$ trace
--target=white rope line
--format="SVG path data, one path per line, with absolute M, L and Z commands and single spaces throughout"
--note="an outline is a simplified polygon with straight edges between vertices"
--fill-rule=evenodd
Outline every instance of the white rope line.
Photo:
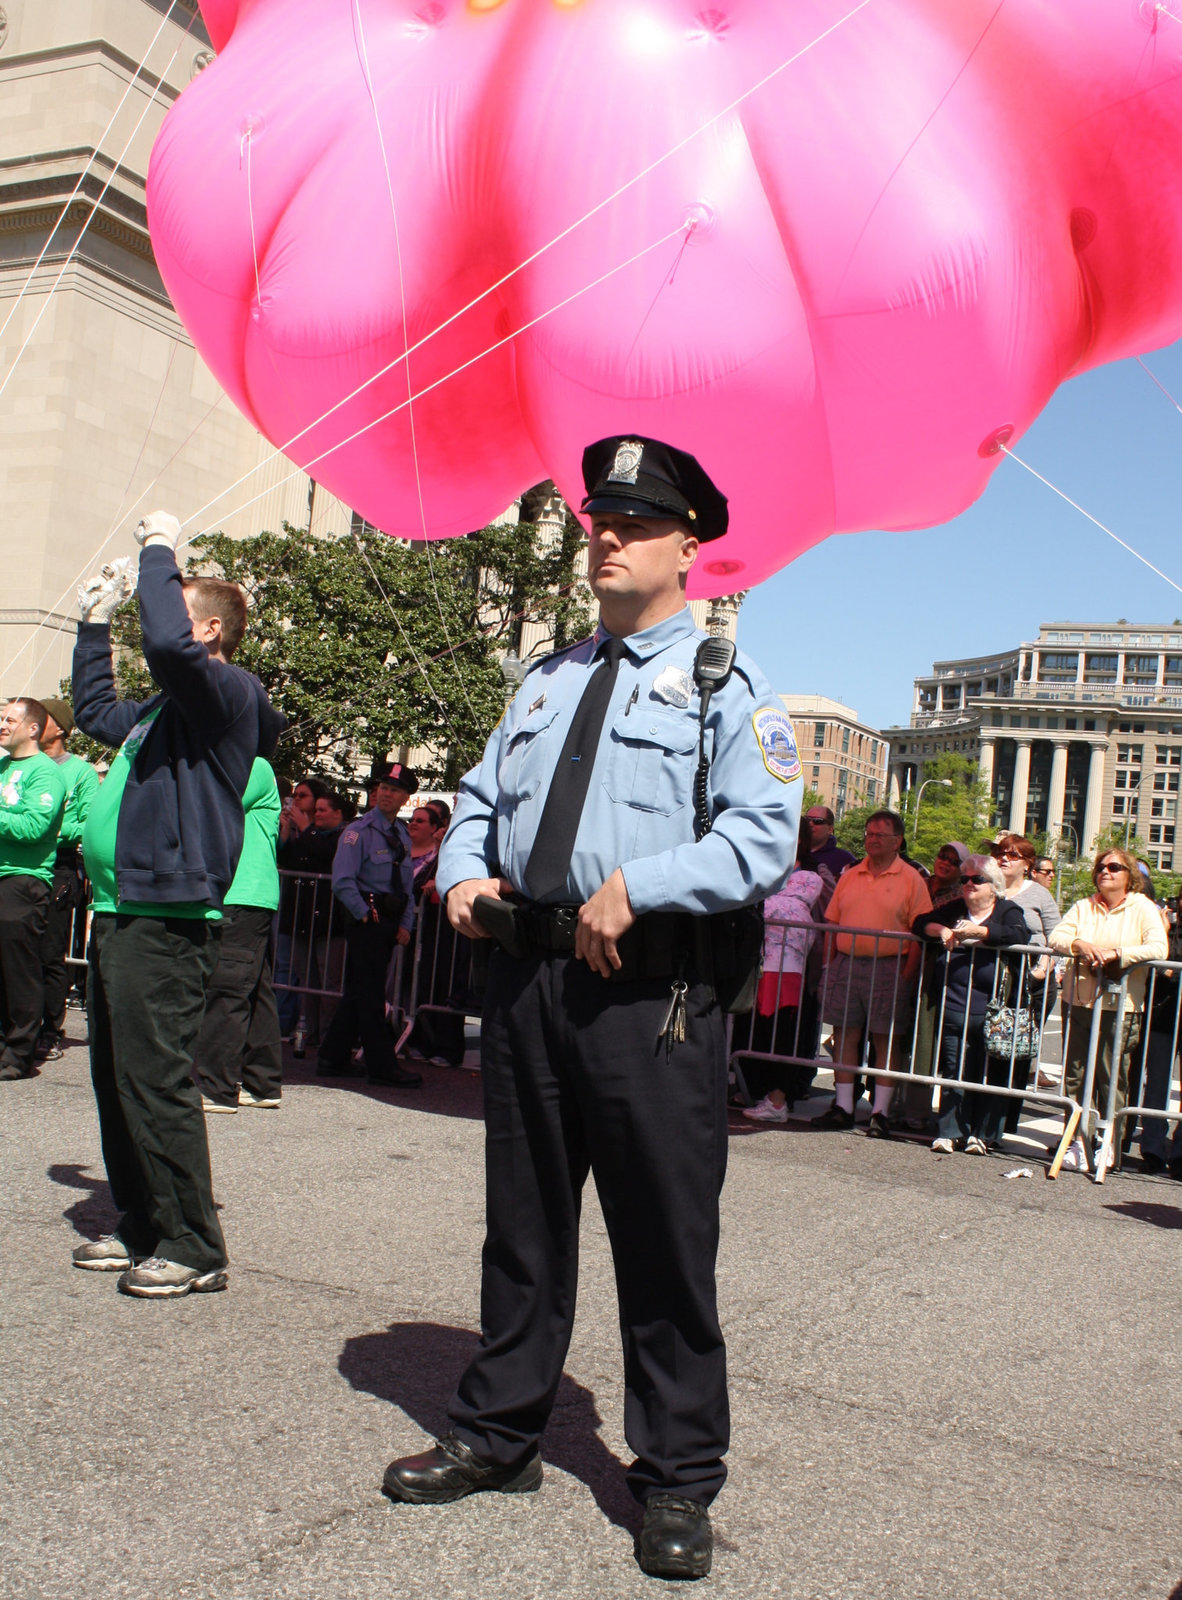
M 1011 450 L 1005 443 L 999 441 L 998 448 L 1098 528 L 1175 590 L 1182 594 L 1182 585 L 1176 582 L 1113 531 Z
M 148 114 L 156 102 L 157 87 L 154 86 L 134 127 L 79 232 L 78 236 L 48 292 L 28 332 L 0 386 L 0 396 L 4 392 L 65 275 L 124 159 Z M 159 76 L 162 83 L 178 56 L 198 13 L 194 11 L 171 57 Z
M 854 6 L 812 39 L 634 175 L 436 327 L 330 407 L 302 429 L 274 449 L 284 455 L 304 437 L 434 338 L 493 294 L 685 148 L 698 137 L 818 46 L 871 4 L 874 0 L 859 0 Z M 269 463 L 264 462 L 247 472 L 195 512 L 183 524 L 186 528 Z
M 1182 19 L 1167 8 L 1165 4 L 1159 3 L 1154 6 L 1155 14 L 1160 14 L 1165 16 L 1182 26 Z
M 1182 415 L 1182 406 L 1152 371 L 1141 357 L 1137 355 L 1135 359 L 1137 363 L 1176 410 Z
M 684 225 L 672 230 L 551 307 L 413 395 L 413 400 L 418 400 L 551 316 L 682 233 Z M 295 468 L 275 483 L 234 508 L 219 520 L 223 522 L 229 521 L 294 478 L 310 473 L 311 468 L 406 408 L 409 402 L 402 402 L 365 424 L 348 437 L 329 447 L 303 465 Z M 182 542 L 187 545 L 200 535 L 195 534 Z M 194 521 L 193 517 L 181 526 L 187 526 Z
M 371 575 L 378 590 L 390 613 L 412 659 L 440 713 L 443 722 L 457 749 L 462 753 L 467 752 L 469 748 L 464 740 L 459 738 L 449 718 L 448 713 L 408 635 L 397 612 L 383 586 L 358 535 L 355 531 L 352 536 L 356 547 Z
M 68 603 L 82 581 L 97 561 L 117 531 L 122 520 L 133 513 L 226 397 L 220 392 L 214 401 L 126 511 L 121 510 L 92 556 L 87 561 L 47 613 L 36 625 L 26 641 L 16 651 L 4 669 L 4 675 L 11 672 L 25 651 L 33 645 L 42 629 L 48 625 L 49 616 L 55 614 L 62 605 Z M 68 613 L 57 631 L 61 632 L 65 622 L 77 621 Z M 149 423 L 149 430 L 145 437 L 145 449 L 153 425 Z
M 251 160 L 253 127 L 248 126 L 242 136 L 240 143 L 240 164 L 245 163 L 246 190 L 256 294 L 256 304 L 261 305 L 261 291 L 252 188 L 252 164 Z
M 405 278 L 397 210 L 387 149 L 374 88 L 361 12 L 361 0 L 352 0 L 359 59 L 366 85 L 382 160 L 394 234 L 404 351 L 403 357 L 407 394 L 407 412 L 420 523 L 432 590 L 446 645 L 451 648 L 451 639 L 437 583 L 431 546 L 427 536 L 427 523 L 418 449 L 409 348 Z M 465 675 L 458 660 L 455 664 L 457 684 L 474 722 L 479 723 L 478 715 L 469 695 Z
M 178 0 L 171 0 L 169 8 L 136 68 L 105 128 L 99 138 L 62 210 L 6 317 L 0 328 L 0 338 L 2 338 L 67 216 L 106 140 L 141 74 L 145 70 L 148 58 L 172 16 Z

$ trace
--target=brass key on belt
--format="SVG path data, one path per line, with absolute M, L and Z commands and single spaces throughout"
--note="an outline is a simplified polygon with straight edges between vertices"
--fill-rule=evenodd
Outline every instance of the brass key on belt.
M 662 1026 L 658 1033 L 658 1041 L 665 1037 L 667 1057 L 671 1055 L 675 1044 L 684 1042 L 686 1035 L 686 995 L 688 991 L 688 985 L 684 980 L 678 979 L 673 983 L 668 1007 L 665 1014 Z

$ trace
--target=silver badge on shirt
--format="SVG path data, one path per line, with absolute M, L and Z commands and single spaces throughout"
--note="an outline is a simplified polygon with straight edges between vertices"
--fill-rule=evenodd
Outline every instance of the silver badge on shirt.
M 686 708 L 690 704 L 694 687 L 693 680 L 690 674 L 681 668 L 671 666 L 665 668 L 653 682 L 652 691 L 656 697 L 678 708 Z

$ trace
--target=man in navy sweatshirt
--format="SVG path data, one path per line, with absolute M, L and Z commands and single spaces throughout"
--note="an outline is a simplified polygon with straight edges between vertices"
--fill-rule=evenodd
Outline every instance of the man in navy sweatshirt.
M 205 1120 L 190 1069 L 209 977 L 216 963 L 223 902 L 243 846 L 243 796 L 255 756 L 272 754 L 282 723 L 257 679 L 230 661 L 246 629 L 246 600 L 239 586 L 219 580 L 182 578 L 174 554 L 181 528 L 175 518 L 156 512 L 135 529 L 142 548 L 138 587 L 145 662 L 161 692 L 144 702 L 117 698 L 113 670 L 109 620 L 131 590 L 127 562 L 114 563 L 79 591 L 82 618 L 72 666 L 76 725 L 92 737 L 119 750 L 87 817 L 82 851 L 94 894 L 88 989 L 91 1066 L 107 1174 L 121 1217 L 116 1232 L 74 1251 L 74 1265 L 93 1271 L 120 1271 L 119 1288 L 137 1297 L 162 1298 L 225 1288 L 227 1254 L 213 1199 Z

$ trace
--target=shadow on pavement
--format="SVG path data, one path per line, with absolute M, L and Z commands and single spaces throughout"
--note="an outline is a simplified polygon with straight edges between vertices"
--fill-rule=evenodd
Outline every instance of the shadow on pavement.
M 346 1340 L 339 1361 L 339 1370 L 353 1387 L 395 1404 L 433 1439 L 449 1429 L 446 1407 L 461 1371 L 478 1348 L 478 1337 L 468 1329 L 430 1323 L 394 1323 L 386 1333 L 371 1333 Z M 634 1534 L 639 1530 L 641 1512 L 625 1485 L 623 1464 L 606 1446 L 596 1431 L 600 1423 L 593 1393 L 564 1374 L 541 1449 L 545 1462 L 581 1480 L 587 1487 L 608 1520 Z
M 398 1105 L 429 1114 L 480 1120 L 483 1114 L 479 1073 L 473 1073 L 463 1068 L 437 1067 L 421 1062 L 406 1063 L 409 1068 L 422 1074 L 423 1084 L 405 1089 L 369 1085 L 361 1069 L 354 1077 L 321 1077 L 316 1074 L 315 1063 L 311 1058 L 295 1062 L 289 1058 L 284 1061 L 284 1085 L 311 1085 L 337 1092 L 343 1092 Z
M 1182 1206 L 1138 1201 L 1126 1201 L 1104 1205 L 1104 1209 L 1156 1227 L 1167 1229 L 1182 1229 Z M 1178 1600 L 1182 1600 L 1182 1585 L 1180 1587 Z
M 84 1196 L 65 1209 L 63 1215 L 80 1235 L 88 1239 L 93 1239 L 112 1230 L 118 1223 L 119 1215 L 112 1199 L 109 1185 L 106 1180 L 90 1177 L 86 1166 L 73 1163 L 52 1164 L 47 1170 L 47 1176 L 55 1183 L 68 1188 L 83 1191 Z

